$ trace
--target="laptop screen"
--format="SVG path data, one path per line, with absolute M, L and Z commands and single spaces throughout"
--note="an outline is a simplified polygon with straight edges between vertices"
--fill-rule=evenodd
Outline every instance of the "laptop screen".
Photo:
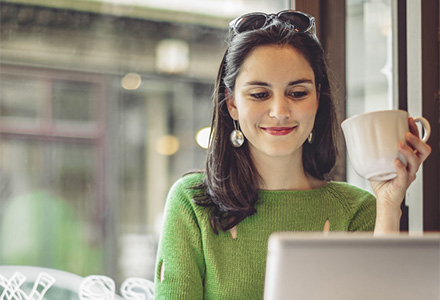
M 349 299 L 364 300 L 417 299 L 440 299 L 440 235 L 410 236 L 400 235 L 381 237 L 375 237 L 371 235 L 341 234 L 325 236 L 312 234 L 286 232 L 272 234 L 269 240 L 265 282 L 264 300 L 298 299 L 305 300 L 334 300 Z

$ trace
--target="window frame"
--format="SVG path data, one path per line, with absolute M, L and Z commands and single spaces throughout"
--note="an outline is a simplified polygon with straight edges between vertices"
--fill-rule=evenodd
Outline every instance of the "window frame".
M 440 230 L 440 173 L 439 150 L 440 139 L 439 132 L 440 123 L 439 112 L 440 95 L 439 84 L 439 48 L 440 32 L 439 28 L 440 0 L 425 1 L 419 0 L 393 0 L 393 4 L 397 29 L 395 44 L 397 49 L 397 78 L 395 90 L 398 94 L 399 104 L 399 109 L 407 109 L 415 106 L 420 108 L 419 112 L 431 123 L 432 130 L 429 143 L 433 151 L 419 172 L 419 179 L 411 185 L 412 192 L 418 193 L 412 198 L 424 200 L 420 203 L 421 214 L 416 220 L 412 220 L 416 225 L 410 225 L 408 208 L 404 202 L 402 208 L 401 230 L 409 230 L 436 231 Z M 338 75 L 337 82 L 341 99 L 346 99 L 345 76 L 345 0 L 291 0 L 291 7 L 314 15 L 318 24 L 317 31 L 324 48 L 331 58 L 330 67 L 333 73 Z M 408 99 L 408 87 L 411 83 L 408 79 L 408 64 L 412 64 L 414 59 L 419 59 L 420 63 L 419 78 L 421 83 L 420 90 L 420 97 Z M 419 6 L 419 15 L 415 17 L 420 23 L 413 30 L 418 27 L 421 32 L 407 32 L 407 9 L 409 5 L 413 14 L 412 6 Z M 346 167 L 344 162 L 346 156 L 345 147 L 341 147 L 341 155 L 344 159 L 337 163 L 335 179 L 346 180 Z M 345 100 L 341 105 L 337 105 L 338 116 L 345 118 Z M 420 47 L 421 57 L 416 58 L 406 53 Z M 420 36 L 420 43 L 413 43 L 406 39 L 412 35 Z M 421 228 L 417 228 L 417 222 L 421 224 Z

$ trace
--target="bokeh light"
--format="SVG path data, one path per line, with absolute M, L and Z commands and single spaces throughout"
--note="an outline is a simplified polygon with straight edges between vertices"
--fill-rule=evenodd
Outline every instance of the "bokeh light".
M 174 155 L 179 149 L 180 145 L 179 140 L 174 136 L 170 135 L 166 135 L 159 138 L 156 142 L 156 150 L 159 154 L 163 155 L 168 156 Z
M 135 73 L 127 73 L 123 78 L 121 82 L 122 87 L 127 90 L 135 90 L 140 87 L 141 81 L 141 77 L 139 74 Z
M 211 127 L 205 127 L 203 128 L 202 128 L 197 132 L 195 137 L 196 139 L 197 144 L 201 147 L 205 149 L 207 149 L 209 145 L 209 139 L 211 132 Z

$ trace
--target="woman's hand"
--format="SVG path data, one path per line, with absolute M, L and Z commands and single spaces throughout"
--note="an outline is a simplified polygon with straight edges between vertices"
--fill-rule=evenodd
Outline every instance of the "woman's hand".
M 409 118 L 409 125 L 410 131 L 405 135 L 406 142 L 399 145 L 399 152 L 407 158 L 407 167 L 397 158 L 394 163 L 397 173 L 397 177 L 392 180 L 386 181 L 372 181 L 371 184 L 377 199 L 377 214 L 376 219 L 375 234 L 397 232 L 399 231 L 399 227 L 401 214 L 401 204 L 404 198 L 409 185 L 415 180 L 417 171 L 422 163 L 424 162 L 431 152 L 431 147 L 420 139 L 417 126 L 413 118 Z

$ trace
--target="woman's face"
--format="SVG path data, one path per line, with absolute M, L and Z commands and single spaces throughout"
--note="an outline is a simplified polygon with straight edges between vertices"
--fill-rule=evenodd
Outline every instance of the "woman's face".
M 250 151 L 254 158 L 265 156 L 276 157 L 297 156 L 302 157 L 302 146 L 313 128 L 315 117 L 318 107 L 318 98 L 315 86 L 315 78 L 313 70 L 308 62 L 299 51 L 290 46 L 267 45 L 255 48 L 245 60 L 236 79 L 234 94 L 229 96 L 227 101 L 229 113 L 234 120 L 238 120 L 242 131 L 249 143 Z

